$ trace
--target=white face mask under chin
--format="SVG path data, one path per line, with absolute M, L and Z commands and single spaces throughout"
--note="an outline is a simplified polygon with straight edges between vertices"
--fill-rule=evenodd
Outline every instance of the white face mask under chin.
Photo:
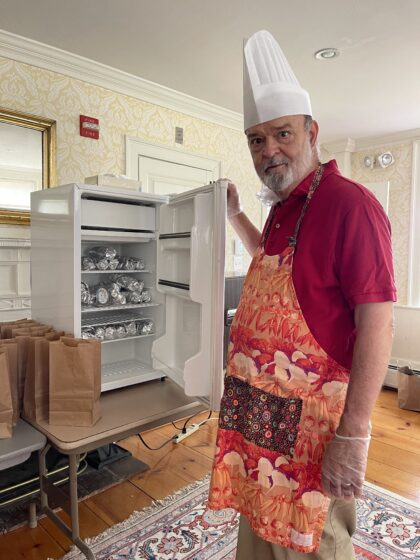
M 270 189 L 266 186 L 262 185 L 260 191 L 256 193 L 256 196 L 263 206 L 270 207 L 278 202 L 279 202 L 280 198 Z

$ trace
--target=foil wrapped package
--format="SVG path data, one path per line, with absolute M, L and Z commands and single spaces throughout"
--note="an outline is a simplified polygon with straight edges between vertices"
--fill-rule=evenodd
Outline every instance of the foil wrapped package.
M 116 338 L 116 330 L 114 326 L 113 326 L 110 325 L 105 327 L 105 339 L 107 340 L 111 340 L 115 338 Z
M 108 289 L 104 286 L 97 286 L 95 290 L 95 299 L 97 304 L 100 305 L 105 305 L 109 304 L 110 300 L 110 295 Z
M 130 303 L 135 304 L 142 303 L 142 293 L 137 291 L 132 291 L 134 292 L 128 292 L 127 295 L 127 301 Z
M 115 270 L 118 268 L 119 262 L 118 258 L 114 258 L 109 260 L 108 265 L 109 270 Z
M 127 333 L 128 336 L 135 336 L 137 333 L 137 325 L 135 321 L 131 321 L 130 323 L 125 324 L 125 326 Z
M 97 246 L 99 247 L 94 247 L 89 250 L 88 253 L 89 257 L 90 257 L 95 260 L 107 259 L 111 260 L 116 258 L 117 252 L 115 248 L 103 246 Z
M 141 291 L 144 283 L 130 276 L 126 275 L 115 275 L 111 277 L 111 281 L 116 283 L 122 288 L 126 289 L 130 291 Z
M 105 258 L 101 258 L 103 259 L 93 259 L 97 270 L 107 270 L 109 267 L 109 260 Z
M 148 290 L 143 290 L 141 294 L 141 302 L 144 303 L 150 303 L 152 300 L 152 296 L 150 291 Z
M 86 328 L 82 328 L 81 334 L 81 338 L 84 339 L 92 339 L 96 338 L 95 331 L 93 327 L 84 327 Z
M 120 257 L 119 264 L 118 268 L 122 270 L 143 270 L 145 267 L 144 260 L 141 258 L 122 256 L 124 257 Z
M 94 331 L 95 333 L 95 337 L 101 340 L 104 340 L 105 338 L 105 328 L 101 326 L 97 326 Z
M 127 336 L 127 331 L 124 325 L 115 325 L 115 333 L 117 338 L 123 338 Z
M 96 265 L 93 259 L 89 257 L 82 257 L 81 262 L 81 266 L 82 270 L 86 271 L 87 270 L 94 270 L 96 269 Z
M 151 320 L 141 320 L 143 321 L 138 321 L 137 327 L 137 331 L 139 335 L 145 335 L 150 334 L 154 332 L 154 322 Z
M 89 287 L 85 282 L 81 282 L 81 304 L 84 306 L 89 306 L 93 305 L 94 301 L 94 295 L 90 293 L 90 291 Z

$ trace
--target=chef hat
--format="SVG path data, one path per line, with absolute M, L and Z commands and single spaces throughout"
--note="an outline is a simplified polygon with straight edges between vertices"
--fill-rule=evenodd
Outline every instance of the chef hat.
M 279 117 L 290 115 L 312 115 L 311 105 L 309 95 L 300 85 L 281 49 L 273 37 L 269 32 L 262 30 L 254 34 L 249 38 L 244 47 L 244 127 L 245 131 L 252 126 L 266 122 Z

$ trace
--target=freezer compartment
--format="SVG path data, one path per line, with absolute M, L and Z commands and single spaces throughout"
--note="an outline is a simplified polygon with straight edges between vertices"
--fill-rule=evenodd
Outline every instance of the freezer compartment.
M 81 203 L 81 228 L 112 230 L 133 231 L 155 231 L 156 225 L 155 207 L 133 202 L 119 202 L 112 200 L 103 200 L 82 198 Z

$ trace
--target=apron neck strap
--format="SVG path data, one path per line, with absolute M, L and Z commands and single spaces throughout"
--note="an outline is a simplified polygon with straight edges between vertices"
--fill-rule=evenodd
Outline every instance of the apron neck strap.
M 297 243 L 297 238 L 300 230 L 301 224 L 305 215 L 307 209 L 313 195 L 315 191 L 319 185 L 321 180 L 324 168 L 323 164 L 319 164 L 316 170 L 313 178 L 303 207 L 300 215 L 297 221 L 294 232 L 293 236 L 289 236 L 289 247 L 295 248 Z

